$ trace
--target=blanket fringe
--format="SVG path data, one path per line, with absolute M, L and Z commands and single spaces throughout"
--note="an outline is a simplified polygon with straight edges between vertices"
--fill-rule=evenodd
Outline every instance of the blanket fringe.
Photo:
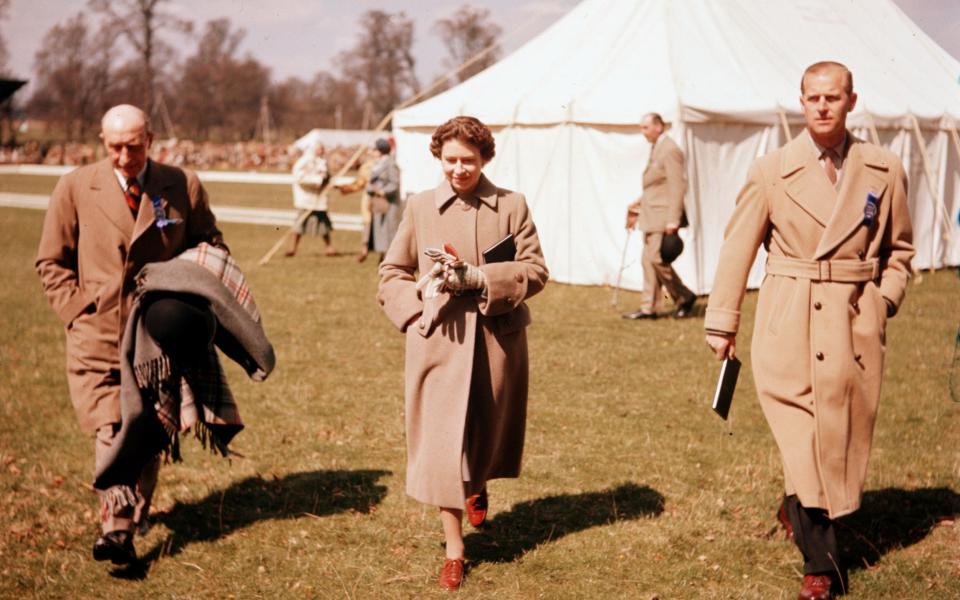
M 172 371 L 171 361 L 166 355 L 162 355 L 156 358 L 134 366 L 133 368 L 137 384 L 140 389 L 154 389 L 159 388 L 162 382 L 170 378 Z
M 135 507 L 142 498 L 139 493 L 129 486 L 125 485 L 115 485 L 102 492 L 101 501 L 107 514 L 113 515 L 128 507 Z

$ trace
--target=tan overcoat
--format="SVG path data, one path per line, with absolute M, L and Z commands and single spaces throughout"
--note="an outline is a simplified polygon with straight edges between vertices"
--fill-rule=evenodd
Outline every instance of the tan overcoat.
M 147 170 L 143 196 L 136 221 L 128 205 L 111 163 L 108 159 L 75 170 L 61 178 L 50 198 L 35 264 L 48 300 L 66 329 L 66 362 L 69 389 L 79 423 L 84 430 L 93 431 L 103 425 L 120 422 L 119 391 L 119 343 L 135 289 L 134 277 L 146 263 L 167 260 L 202 241 L 223 244 L 205 191 L 194 173 L 151 161 Z M 162 228 L 157 227 L 154 208 L 150 198 L 159 197 L 167 218 L 181 221 Z
M 651 155 L 643 174 L 643 194 L 637 201 L 630 205 L 629 210 L 638 214 L 638 228 L 645 233 L 663 232 L 667 224 L 680 225 L 684 207 L 684 196 L 686 189 L 686 178 L 683 153 L 674 141 L 666 135 L 660 135 L 651 151 Z
M 407 203 L 399 230 L 382 263 L 378 299 L 389 319 L 406 335 L 405 376 L 405 413 L 407 448 L 407 494 L 424 503 L 462 509 L 466 491 L 477 492 L 488 479 L 519 476 L 524 439 L 528 382 L 528 364 L 525 328 L 532 321 L 525 300 L 542 290 L 548 277 L 537 234 L 523 195 L 498 188 L 482 176 L 473 198 L 459 199 L 449 184 L 415 195 Z M 427 247 L 441 248 L 444 243 L 451 243 L 465 261 L 480 266 L 487 278 L 487 298 L 474 293 L 457 297 L 444 292 L 436 299 L 422 300 L 416 288 L 416 272 L 427 273 L 434 263 L 422 253 Z M 513 233 L 517 250 L 515 261 L 484 264 L 480 253 Z
M 782 454 L 787 494 L 797 494 L 803 506 L 825 509 L 833 519 L 859 509 L 879 399 L 884 356 L 887 309 L 894 313 L 902 302 L 914 253 L 904 168 L 895 154 L 851 136 L 838 190 L 827 179 L 810 136 L 806 132 L 782 148 L 754 162 L 726 230 L 714 287 L 709 299 L 705 323 L 707 331 L 737 333 L 748 272 L 761 242 L 769 252 L 766 275 L 760 288 L 751 353 L 754 378 L 761 405 Z M 868 194 L 875 195 L 877 211 L 872 219 L 865 218 Z

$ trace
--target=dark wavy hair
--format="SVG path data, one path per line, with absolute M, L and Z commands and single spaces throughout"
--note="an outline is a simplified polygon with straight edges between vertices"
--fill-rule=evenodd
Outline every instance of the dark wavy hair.
M 465 116 L 459 116 L 451 119 L 438 127 L 433 134 L 430 146 L 431 153 L 439 160 L 444 143 L 452 139 L 457 139 L 475 146 L 479 151 L 482 159 L 486 162 L 490 161 L 495 155 L 495 142 L 490 129 L 475 117 Z

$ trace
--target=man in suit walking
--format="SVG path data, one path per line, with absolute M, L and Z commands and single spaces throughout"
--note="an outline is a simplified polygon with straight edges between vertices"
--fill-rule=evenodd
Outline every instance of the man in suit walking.
M 651 144 L 650 158 L 643 174 L 643 195 L 628 207 L 626 225 L 629 230 L 637 227 L 644 232 L 644 245 L 642 253 L 642 262 L 644 274 L 644 299 L 641 308 L 637 311 L 622 315 L 626 319 L 656 319 L 661 298 L 661 286 L 666 289 L 676 307 L 673 316 L 680 318 L 690 316 L 696 297 L 683 283 L 670 264 L 661 257 L 661 245 L 665 235 L 673 236 L 684 223 L 684 198 L 686 183 L 683 152 L 670 137 L 663 135 L 665 126 L 661 116 L 656 113 L 649 113 L 641 120 L 641 132 Z
M 109 109 L 103 117 L 100 137 L 108 158 L 62 176 L 50 198 L 35 264 L 48 300 L 65 328 L 67 378 L 71 399 L 81 428 L 95 436 L 95 461 L 99 464 L 117 434 L 120 422 L 120 366 L 119 345 L 136 288 L 135 277 L 145 263 L 168 260 L 203 241 L 222 246 L 223 242 L 207 200 L 207 195 L 195 174 L 147 159 L 153 136 L 144 112 L 134 106 L 120 105 Z M 145 525 L 159 464 L 155 459 L 140 474 L 136 508 L 126 507 L 113 512 L 101 496 L 102 533 L 93 546 L 94 558 L 122 565 L 136 559 L 132 540 L 135 527 Z
M 800 101 L 807 129 L 793 141 L 754 162 L 727 228 L 705 320 L 706 341 L 718 359 L 733 356 L 746 280 L 760 243 L 767 249 L 766 276 L 759 293 L 752 344 L 752 366 L 760 403 L 782 455 L 785 483 L 784 508 L 805 564 L 800 600 L 832 598 L 845 580 L 833 520 L 859 509 L 880 392 L 885 346 L 885 322 L 896 313 L 903 300 L 914 250 L 907 201 L 906 175 L 899 159 L 886 149 L 857 139 L 845 129 L 846 117 L 856 104 L 852 75 L 843 64 L 822 61 L 807 68 L 802 77 Z

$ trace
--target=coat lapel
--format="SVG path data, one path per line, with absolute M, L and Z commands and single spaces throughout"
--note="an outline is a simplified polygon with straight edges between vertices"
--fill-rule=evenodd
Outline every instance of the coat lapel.
M 814 259 L 819 259 L 833 250 L 856 230 L 863 221 L 867 194 L 873 192 L 877 198 L 882 198 L 887 186 L 886 176 L 891 166 L 880 156 L 872 156 L 863 142 L 851 136 L 851 144 L 843 168 L 843 183 L 833 212 L 815 253 Z
M 814 148 L 807 133 L 796 138 L 785 147 L 781 164 L 781 175 L 785 180 L 785 191 L 788 197 L 822 226 L 826 228 L 837 201 L 837 191 L 830 183 L 818 161 Z
M 132 218 L 122 190 L 109 160 L 99 162 L 90 182 L 90 188 L 93 201 L 113 225 L 119 229 L 125 239 L 130 239 L 134 230 L 134 222 Z
M 157 165 L 150 160 L 147 171 L 146 180 L 135 225 L 131 244 L 137 240 L 155 224 L 156 218 L 151 198 L 160 198 L 163 205 L 167 203 L 164 192 L 173 182 L 163 177 L 163 171 L 155 166 Z

